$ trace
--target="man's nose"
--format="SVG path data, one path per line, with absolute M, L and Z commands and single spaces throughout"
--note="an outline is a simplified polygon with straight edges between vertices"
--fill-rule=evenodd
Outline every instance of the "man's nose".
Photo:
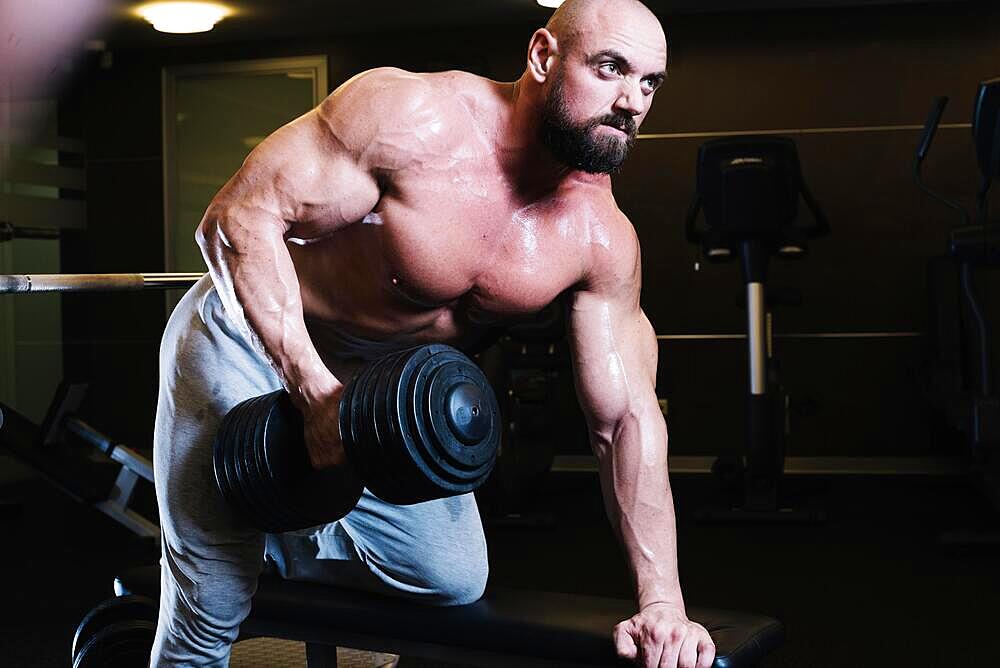
M 615 104 L 615 109 L 633 116 L 639 116 L 644 110 L 644 100 L 640 86 L 639 80 L 632 80 L 631 77 L 626 77 L 623 82 L 620 94 Z

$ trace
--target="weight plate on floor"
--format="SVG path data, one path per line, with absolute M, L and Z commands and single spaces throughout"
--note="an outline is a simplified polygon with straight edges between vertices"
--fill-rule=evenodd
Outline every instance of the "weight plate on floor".
M 155 637 L 156 623 L 144 620 L 134 620 L 114 623 L 101 629 L 79 648 L 73 662 L 73 668 L 134 668 L 148 665 Z
M 75 631 L 72 643 L 71 656 L 75 659 L 79 649 L 102 629 L 115 623 L 135 620 L 156 622 L 158 614 L 157 603 L 148 597 L 133 594 L 109 599 L 100 603 L 89 611 L 78 625 Z

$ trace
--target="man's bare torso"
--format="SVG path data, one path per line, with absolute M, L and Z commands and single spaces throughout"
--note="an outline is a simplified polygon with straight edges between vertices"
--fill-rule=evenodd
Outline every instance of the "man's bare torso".
M 472 345 L 489 328 L 538 311 L 584 279 L 595 244 L 607 251 L 613 231 L 607 228 L 620 219 L 606 182 L 571 182 L 546 191 L 522 180 L 516 168 L 516 150 L 504 149 L 502 132 L 510 86 L 460 72 L 414 75 L 393 69 L 385 75 L 392 86 L 392 77 L 417 78 L 442 99 L 412 111 L 412 122 L 386 133 L 404 157 L 403 164 L 380 179 L 380 200 L 363 219 L 315 241 L 290 239 L 288 245 L 299 278 L 305 315 L 311 330 L 331 329 L 368 340 L 405 344 L 430 340 Z

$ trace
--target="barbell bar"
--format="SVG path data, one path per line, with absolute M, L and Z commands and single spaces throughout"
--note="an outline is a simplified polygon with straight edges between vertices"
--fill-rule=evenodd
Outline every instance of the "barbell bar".
M 0 294 L 14 294 L 50 292 L 132 291 L 138 291 L 148 289 L 188 288 L 202 277 L 203 273 L 104 273 L 100 274 L 12 274 L 0 275 Z

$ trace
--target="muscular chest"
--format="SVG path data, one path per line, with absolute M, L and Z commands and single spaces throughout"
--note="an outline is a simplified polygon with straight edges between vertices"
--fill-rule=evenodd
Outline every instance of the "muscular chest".
M 393 293 L 417 305 L 427 307 L 458 304 L 498 315 L 516 315 L 540 310 L 580 277 L 584 260 L 580 242 L 579 221 L 565 202 L 549 199 L 528 202 L 518 201 L 501 182 L 488 174 L 472 172 L 401 182 L 396 191 L 387 193 L 369 219 L 370 234 L 377 235 L 383 264 L 381 279 Z

